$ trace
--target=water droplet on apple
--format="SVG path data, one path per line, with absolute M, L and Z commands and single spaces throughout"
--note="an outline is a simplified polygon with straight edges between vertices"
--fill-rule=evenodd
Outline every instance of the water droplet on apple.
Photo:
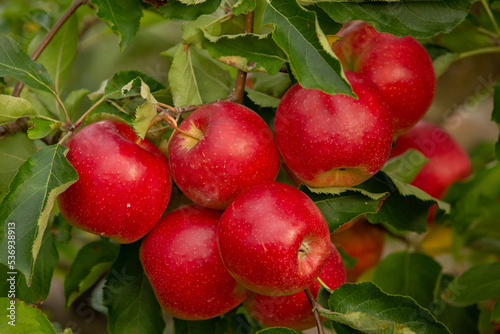
M 128 202 L 126 206 L 128 207 L 126 208 L 128 208 L 132 207 L 131 206 L 130 202 L 129 204 Z

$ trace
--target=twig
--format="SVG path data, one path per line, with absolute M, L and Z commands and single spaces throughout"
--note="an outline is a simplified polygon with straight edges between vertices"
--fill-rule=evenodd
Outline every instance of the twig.
M 229 94 L 233 101 L 242 104 L 244 95 L 244 90 L 246 82 L 247 73 L 241 70 L 238 70 L 234 86 L 232 92 Z M 244 33 L 253 33 L 254 17 L 254 13 L 255 12 L 251 11 L 244 15 Z
M 313 310 L 316 323 L 318 331 L 318 334 L 325 334 L 324 330 L 318 310 L 318 304 L 316 301 L 309 288 L 308 288 L 304 290 Z
M 3 124 L 5 125 L 0 126 L 0 139 L 2 139 L 7 136 L 11 134 L 14 134 L 18 132 L 25 131 L 28 129 L 28 118 L 26 117 L 22 117 L 14 121 L 10 122 Z
M 202 107 L 214 103 L 212 102 L 203 104 L 195 105 L 191 105 L 180 107 L 176 107 L 175 110 L 175 115 L 172 116 L 177 116 L 186 113 L 194 111 Z M 230 101 L 231 102 L 235 102 L 234 98 L 231 96 L 225 98 L 217 100 L 216 102 L 226 102 Z
M 63 15 L 54 25 L 49 31 L 45 37 L 44 37 L 31 56 L 31 59 L 36 60 L 47 46 L 64 24 L 78 8 L 82 5 L 87 4 L 89 0 L 76 0 L 66 11 Z M 12 96 L 18 97 L 20 94 L 24 86 L 24 83 L 19 81 L 16 85 L 13 91 Z
M 99 100 L 92 106 L 76 121 L 74 125 L 71 126 L 69 130 L 72 131 L 79 127 L 88 114 L 89 114 L 98 106 L 106 100 L 103 98 L 102 98 Z

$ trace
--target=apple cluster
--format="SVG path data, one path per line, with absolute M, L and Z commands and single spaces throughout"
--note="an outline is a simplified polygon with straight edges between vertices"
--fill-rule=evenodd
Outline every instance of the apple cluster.
M 241 304 L 250 294 L 259 300 L 260 296 L 276 299 L 275 306 L 290 298 L 288 310 L 295 306 L 297 317 L 311 307 L 303 289 L 310 288 L 314 296 L 320 287 L 314 282 L 322 274 L 326 283 L 335 287 L 346 281 L 343 263 L 331 241 L 327 222 L 318 208 L 306 194 L 287 184 L 275 182 L 280 166 L 279 151 L 269 126 L 252 110 L 234 102 L 216 102 L 197 109 L 180 124 L 182 132 L 176 132 L 170 140 L 168 158 L 147 139 L 141 140 L 129 125 L 114 121 L 101 121 L 88 125 L 74 135 L 68 144 L 68 159 L 79 173 L 79 180 L 57 198 L 61 212 L 72 225 L 95 234 L 108 237 L 120 243 L 130 243 L 143 238 L 140 251 L 140 260 L 158 300 L 165 311 L 178 318 L 189 320 L 209 319 L 225 313 Z M 170 198 L 172 186 L 171 179 L 194 204 L 175 209 L 162 217 Z M 297 318 L 298 328 L 315 326 L 314 317 Z
M 421 44 L 410 36 L 399 38 L 391 34 L 378 32 L 372 27 L 360 20 L 347 24 L 337 33 L 339 40 L 333 44 L 333 50 L 342 64 L 347 81 L 349 82 L 356 97 L 341 94 L 329 95 L 317 89 L 305 89 L 298 83 L 291 87 L 282 98 L 277 110 L 274 125 L 276 140 L 287 169 L 299 183 L 303 183 L 312 187 L 355 186 L 365 181 L 381 169 L 389 157 L 394 137 L 403 133 L 413 126 L 424 116 L 430 105 L 434 96 L 436 79 L 431 59 Z
M 312 200 L 296 187 L 275 181 L 283 161 L 295 181 L 314 187 L 349 187 L 361 183 L 379 171 L 390 156 L 394 134 L 406 138 L 404 132 L 413 127 L 424 115 L 434 95 L 435 78 L 430 58 L 420 44 L 410 37 L 400 38 L 377 31 L 365 23 L 355 22 L 345 26 L 338 34 L 341 38 L 333 47 L 345 70 L 345 75 L 356 97 L 340 94 L 330 95 L 316 89 L 306 89 L 295 83 L 284 95 L 276 111 L 273 133 L 267 123 L 251 109 L 233 102 L 215 102 L 200 107 L 185 118 L 169 140 L 168 157 L 148 140 L 139 138 L 130 126 L 116 121 L 102 121 L 90 124 L 75 134 L 68 144 L 68 159 L 79 174 L 79 180 L 58 197 L 59 209 L 70 224 L 89 232 L 112 239 L 119 243 L 131 243 L 141 239 L 140 260 L 162 309 L 175 317 L 188 320 L 200 320 L 216 317 L 233 309 L 242 303 L 249 313 L 266 326 L 284 326 L 298 330 L 314 327 L 315 321 L 305 288 L 315 297 L 319 290 L 318 276 L 332 290 L 346 282 L 346 271 L 324 216 Z M 165 213 L 174 183 L 193 203 Z M 448 180 L 463 176 L 465 172 L 461 171 Z M 398 141 L 392 155 L 398 154 Z

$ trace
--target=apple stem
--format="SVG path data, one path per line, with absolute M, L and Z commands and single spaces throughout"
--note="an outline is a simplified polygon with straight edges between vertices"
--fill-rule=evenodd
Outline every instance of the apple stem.
M 63 145 L 64 145 L 65 141 L 74 133 L 70 131 L 71 132 L 66 133 L 58 142 L 58 144 Z
M 197 140 L 201 140 L 201 137 L 196 136 L 187 132 L 186 132 L 178 127 L 177 124 L 176 120 L 171 116 L 165 113 L 162 113 L 164 118 L 162 119 L 165 121 L 173 128 L 177 131 L 181 133 L 181 134 Z
M 323 288 L 327 290 L 330 294 L 333 293 L 333 290 L 329 287 L 318 277 L 317 280 Z
M 320 317 L 318 309 L 318 304 L 316 301 L 309 288 L 306 288 L 304 291 L 311 305 L 314 315 L 316 321 L 316 325 L 318 329 L 318 334 L 325 334 Z
M 170 127 L 179 132 L 183 135 L 187 136 L 196 140 L 201 140 L 201 137 L 191 134 L 183 130 L 178 127 L 176 119 L 175 119 L 165 111 L 162 111 L 155 116 L 150 123 L 146 131 L 147 133 L 153 125 L 161 121 L 164 121 L 168 123 Z M 168 109 L 171 110 L 175 108 L 171 107 Z M 139 137 L 138 142 L 140 142 L 140 138 Z M 165 105 L 161 104 L 163 105 L 161 106 L 167 106 Z

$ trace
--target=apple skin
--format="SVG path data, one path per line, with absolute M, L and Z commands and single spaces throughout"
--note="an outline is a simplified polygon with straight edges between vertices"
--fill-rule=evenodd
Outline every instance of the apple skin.
M 169 146 L 169 158 L 172 177 L 181 191 L 195 203 L 213 209 L 224 209 L 241 191 L 250 186 L 263 182 L 274 181 L 277 177 L 280 165 L 280 156 L 271 130 L 260 116 L 245 106 L 231 102 L 216 102 L 197 109 L 180 124 L 179 129 L 202 138 L 199 141 L 177 132 L 173 136 Z
M 300 331 L 308 329 L 316 326 L 314 314 L 310 303 L 304 291 L 301 291 L 292 295 L 282 296 L 267 296 L 253 293 L 242 303 L 250 315 L 263 325 L 269 327 L 285 327 Z M 331 248 L 331 254 L 319 277 L 329 288 L 333 290 L 337 288 L 346 281 L 346 275 L 344 265 L 341 257 L 338 251 L 332 243 Z M 321 286 L 316 280 L 309 288 L 315 299 Z M 323 317 L 322 321 L 326 320 Z
M 385 243 L 385 233 L 380 229 L 368 222 L 363 218 L 350 222 L 350 225 L 345 228 L 340 228 L 331 234 L 331 240 L 334 245 L 339 247 L 348 255 L 358 260 L 353 268 L 346 268 L 346 277 L 348 282 L 355 282 L 361 274 L 377 265 L 381 259 Z
M 407 132 L 398 137 L 392 150 L 390 158 L 392 158 L 402 154 L 409 149 L 416 149 L 429 159 L 421 169 L 411 184 L 423 190 L 432 196 L 439 199 L 443 198 L 447 190 L 453 183 L 467 178 L 471 173 L 471 162 L 468 155 L 458 142 L 457 142 L 441 128 L 427 121 L 421 121 Z
M 355 21 L 344 26 L 337 35 L 343 38 L 334 44 L 333 50 L 341 62 L 344 69 L 364 74 L 378 86 L 384 94 L 394 118 L 394 131 L 395 135 L 401 134 L 414 125 L 422 118 L 429 108 L 434 97 L 436 85 L 436 78 L 431 58 L 423 47 L 415 39 L 410 36 L 399 38 L 391 34 L 378 32 L 372 27 L 362 21 Z
M 163 214 L 169 201 L 172 185 L 167 158 L 158 148 L 146 139 L 140 140 L 132 128 L 124 123 L 106 120 L 90 124 L 78 131 L 69 142 L 67 158 L 79 174 L 79 180 L 58 196 L 58 204 L 63 217 L 73 226 L 97 235 L 108 237 L 120 243 L 130 243 L 138 240 L 151 230 Z
M 310 286 L 318 276 L 330 255 L 330 243 L 327 223 L 321 212 L 310 198 L 296 188 L 282 183 L 268 182 L 251 187 L 242 192 L 226 209 L 221 218 L 218 229 L 218 246 L 224 265 L 237 281 L 250 290 L 265 295 L 286 295 L 295 293 Z
M 317 89 L 304 89 L 297 83 L 287 91 L 281 100 L 276 113 L 274 127 L 277 144 L 284 161 L 290 170 L 301 182 L 313 187 L 354 186 L 366 180 L 381 169 L 389 156 L 393 138 L 392 125 L 392 118 L 387 105 L 379 89 L 362 75 L 347 71 L 346 76 L 352 86 L 354 92 L 359 98 L 358 100 L 343 94 L 329 95 Z
M 177 318 L 187 320 L 202 320 L 212 318 L 228 312 L 240 304 L 247 297 L 250 292 L 235 281 L 225 268 L 220 257 L 217 246 L 217 227 L 222 212 L 192 205 L 174 210 L 163 217 L 157 225 L 143 240 L 140 251 L 140 260 L 157 298 L 164 311 Z

